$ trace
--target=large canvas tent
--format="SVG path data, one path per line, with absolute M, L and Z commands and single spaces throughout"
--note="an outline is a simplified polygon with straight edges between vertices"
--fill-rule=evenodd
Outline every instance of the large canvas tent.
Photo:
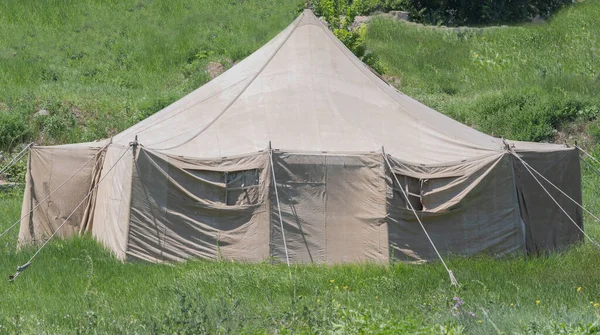
M 563 145 L 508 141 L 483 134 L 449 118 L 395 90 L 356 58 L 308 9 L 267 44 L 223 74 L 178 101 L 110 139 L 97 142 L 46 147 L 34 146 L 30 150 L 19 240 L 21 244 L 41 242 L 56 231 L 60 238 L 89 232 L 122 260 L 139 259 L 155 262 L 178 261 L 194 257 L 256 262 L 271 258 L 299 263 L 386 262 L 390 260 L 421 261 L 436 257 L 411 206 L 441 253 L 468 255 L 486 253 L 499 256 L 517 252 L 534 253 L 558 249 L 582 239 L 581 232 L 539 186 L 520 158 L 581 204 L 581 182 L 578 151 Z M 578 205 L 559 197 L 560 206 L 582 229 L 582 213 Z

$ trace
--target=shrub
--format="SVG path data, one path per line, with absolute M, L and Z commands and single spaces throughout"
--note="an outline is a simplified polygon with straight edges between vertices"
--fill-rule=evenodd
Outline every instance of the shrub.
M 324 18 L 327 22 L 334 35 L 348 47 L 361 61 L 369 66 L 378 73 L 383 74 L 386 68 L 381 64 L 377 55 L 367 49 L 365 42 L 366 27 L 362 26 L 357 28 L 352 27 L 355 20 L 356 16 L 367 14 L 380 7 L 382 2 L 379 0 L 318 0 L 313 3 L 315 14 Z
M 572 0 L 468 0 L 461 1 L 449 0 L 406 0 L 404 4 L 405 9 L 409 11 L 411 19 L 415 21 L 430 24 L 463 25 L 495 24 L 509 22 L 519 22 L 529 20 L 537 16 L 544 18 L 548 17 L 557 10 L 565 5 L 572 3 Z
M 18 144 L 24 141 L 30 135 L 30 131 L 27 126 L 27 123 L 22 116 L 17 113 L 12 113 L 8 112 L 6 113 L 0 112 L 0 150 L 5 151 L 10 151 Z
M 43 132 L 47 135 L 52 138 L 56 138 L 60 139 L 64 138 L 66 132 L 70 130 L 76 125 L 75 118 L 71 113 L 62 113 L 60 114 L 55 114 L 51 116 L 45 118 L 43 122 Z
M 26 153 L 24 157 L 17 161 L 0 176 L 1 177 L 10 182 L 17 183 L 24 183 L 25 179 L 27 164 L 27 157 Z M 5 160 L 3 164 L 9 162 L 12 157 Z
M 597 115 L 597 108 L 584 99 L 572 98 L 567 99 L 554 96 L 538 88 L 523 88 L 525 89 L 482 95 L 466 108 L 470 110 L 471 119 L 464 121 L 478 125 L 484 132 L 517 140 L 534 141 L 550 141 L 554 135 L 555 130 L 564 124 L 575 120 L 588 121 L 596 119 Z M 590 130 L 593 132 L 593 126 Z

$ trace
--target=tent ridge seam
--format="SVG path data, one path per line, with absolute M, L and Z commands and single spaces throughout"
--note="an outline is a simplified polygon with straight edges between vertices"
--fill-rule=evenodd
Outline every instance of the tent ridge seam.
M 349 49 L 341 47 L 342 42 L 337 39 L 329 29 L 324 24 L 322 28 L 327 36 L 349 61 L 366 77 L 371 81 L 375 83 L 376 87 L 388 96 L 400 107 L 408 112 L 408 114 L 419 121 L 423 121 L 427 125 L 431 126 L 431 125 L 415 115 L 407 108 L 397 100 L 388 92 L 382 88 L 378 82 L 372 77 L 374 75 L 372 71 L 363 64 L 363 69 L 352 59 L 352 56 L 357 58 Z M 441 129 L 432 126 L 432 128 L 464 144 L 476 147 L 482 150 L 497 151 L 490 148 L 482 147 L 473 143 L 467 142 L 453 135 L 447 133 Z M 398 94 L 405 96 L 407 95 L 399 91 L 394 87 L 377 76 L 374 76 L 388 86 L 394 88 Z M 452 119 L 452 121 L 459 122 L 453 119 Z M 352 55 L 348 55 L 348 51 Z
M 296 30 L 303 18 L 299 18 L 294 26 L 290 32 L 265 63 L 250 81 L 232 101 L 212 120 L 204 127 L 201 130 L 185 141 L 179 144 L 169 147 L 161 149 L 154 149 L 157 150 L 168 150 L 177 148 L 188 143 L 200 135 L 209 128 L 220 119 L 243 94 L 251 86 L 273 59 L 279 52 Z M 301 16 L 304 17 L 304 12 Z

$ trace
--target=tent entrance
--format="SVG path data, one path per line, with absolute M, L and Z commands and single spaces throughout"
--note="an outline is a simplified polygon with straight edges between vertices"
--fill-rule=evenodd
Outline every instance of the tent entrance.
M 380 155 L 364 156 L 273 154 L 274 166 L 287 245 L 291 261 L 298 263 L 337 263 L 363 261 L 387 261 L 387 227 L 385 227 L 385 183 Z M 285 259 L 285 253 L 277 209 L 276 200 L 271 200 L 271 255 L 281 259 Z M 271 186 L 271 199 L 275 199 L 273 186 Z

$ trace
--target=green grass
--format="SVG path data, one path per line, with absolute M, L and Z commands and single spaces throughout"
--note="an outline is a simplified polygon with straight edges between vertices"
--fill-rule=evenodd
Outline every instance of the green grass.
M 600 0 L 589 0 L 561 11 L 548 23 L 498 28 L 470 29 L 434 29 L 411 25 L 388 19 L 377 19 L 369 25 L 367 33 L 367 44 L 379 57 L 388 70 L 388 74 L 396 77 L 396 85 L 402 91 L 451 116 L 484 132 L 513 139 L 537 141 L 554 139 L 554 131 L 573 121 L 595 121 L 600 111 L 600 24 L 597 18 L 600 11 Z
M 495 334 L 496 328 L 506 334 L 599 334 L 600 308 L 593 305 L 600 302 L 600 252 L 587 242 L 562 253 L 536 258 L 517 257 L 499 260 L 482 257 L 448 260 L 462 286 L 458 289 L 450 287 L 447 275 L 439 263 L 420 265 L 293 266 L 291 280 L 286 266 L 195 261 L 175 266 L 134 263 L 121 264 L 89 237 L 52 242 L 14 283 L 0 282 L 0 334 L 120 333 L 345 333 Z M 228 66 L 245 57 L 285 27 L 297 14 L 300 1 L 271 0 L 183 1 L 7 1 L 0 2 L 0 140 L 3 147 L 31 138 L 47 144 L 90 140 L 116 133 L 186 94 L 209 79 L 204 70 L 209 61 L 219 61 Z M 466 33 L 424 28 L 381 19 L 370 23 L 366 42 L 380 57 L 401 90 L 482 131 L 519 139 L 543 140 L 553 136 L 553 130 L 573 122 L 594 123 L 600 108 L 599 83 L 599 1 L 589 1 L 560 13 L 548 24 L 477 30 Z M 15 250 L 17 230 L 0 240 L 0 272 L 5 280 L 35 252 Z M 0 192 L 0 231 L 19 218 L 22 193 Z M 584 203 L 596 213 L 600 213 L 600 178 L 584 169 Z M 586 231 L 600 241 L 600 225 L 586 218 Z M 51 117 L 33 117 L 41 108 L 51 111 Z M 466 303 L 457 310 L 452 308 L 455 295 Z
M 499 260 L 483 257 L 449 259 L 449 263 L 462 285 L 461 289 L 451 287 L 446 273 L 439 263 L 424 265 L 393 264 L 388 267 L 372 265 L 324 266 L 292 266 L 292 281 L 285 265 L 247 264 L 195 261 L 175 266 L 140 263 L 121 264 L 90 238 L 86 237 L 52 242 L 14 283 L 0 283 L 0 333 L 86 333 L 94 331 L 98 333 L 250 333 L 271 334 L 279 330 L 283 333 L 350 333 L 493 334 L 496 327 L 506 334 L 555 334 L 561 330 L 566 334 L 594 334 L 600 332 L 600 308 L 593 305 L 600 302 L 600 251 L 587 242 L 565 252 L 537 258 L 517 257 Z M 15 252 L 16 230 L 1 243 L 0 270 L 5 279 L 32 256 L 33 250 Z M 0 227 L 5 228 L 19 217 L 20 193 L 0 196 Z M 598 197 L 600 178 L 586 172 L 584 194 L 586 203 L 596 213 L 600 212 Z M 586 229 L 591 236 L 600 240 L 600 225 L 588 220 Z M 457 310 L 453 309 L 453 296 L 459 297 L 466 303 Z

